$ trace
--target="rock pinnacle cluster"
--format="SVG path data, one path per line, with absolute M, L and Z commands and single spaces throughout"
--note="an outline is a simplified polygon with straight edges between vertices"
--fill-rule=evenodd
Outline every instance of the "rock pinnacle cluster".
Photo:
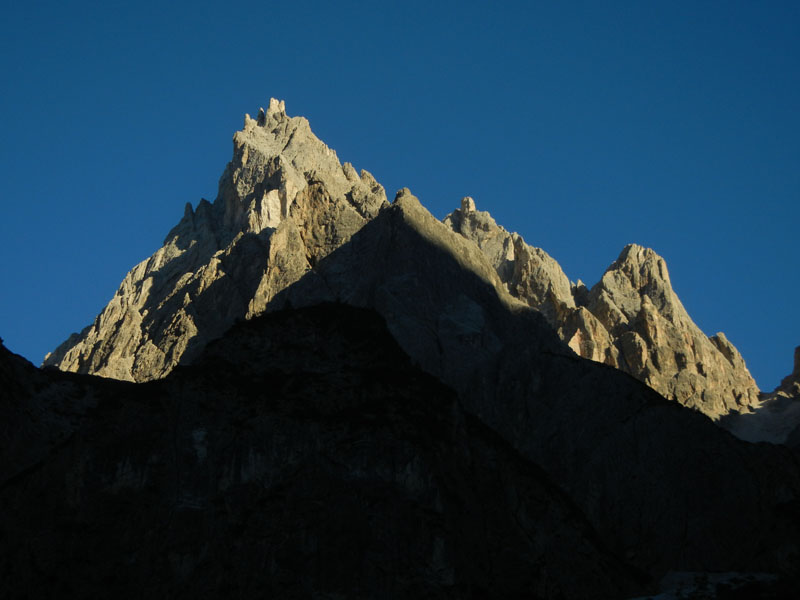
M 715 419 L 732 411 L 748 411 L 758 405 L 759 391 L 739 352 L 721 332 L 709 339 L 692 321 L 672 288 L 665 261 L 652 250 L 633 244 L 626 246 L 591 290 L 581 282 L 572 285 L 556 261 L 543 250 L 529 245 L 517 234 L 510 233 L 498 225 L 487 212 L 476 210 L 474 199 L 463 198 L 461 207 L 446 217 L 444 222 L 481 248 L 494 266 L 509 292 L 542 312 L 559 335 L 578 355 L 618 368 L 634 376 L 668 398 L 700 411 Z
M 168 234 L 163 245 L 153 256 L 134 267 L 125 277 L 113 298 L 94 322 L 46 357 L 44 363 L 66 370 L 132 381 L 145 381 L 163 377 L 179 364 L 196 356 L 206 343 L 222 334 L 237 320 L 261 313 L 274 295 L 307 273 L 314 264 L 345 242 L 386 204 L 384 188 L 365 170 L 358 174 L 350 163 L 341 164 L 334 152 L 313 134 L 306 118 L 286 116 L 284 103 L 272 99 L 267 110 L 260 110 L 255 120 L 246 115 L 243 129 L 233 136 L 233 158 L 220 178 L 218 195 L 213 204 L 203 199 L 195 209 L 187 203 L 183 218 Z
M 177 365 L 189 363 L 210 340 L 220 336 L 234 322 L 263 313 L 278 294 L 314 270 L 316 265 L 388 206 L 383 188 L 366 170 L 359 173 L 313 134 L 306 118 L 287 116 L 284 103 L 274 99 L 253 119 L 246 114 L 243 129 L 233 136 L 233 157 L 220 179 L 218 195 L 213 203 L 202 199 L 195 209 L 187 203 L 183 218 L 166 237 L 163 247 L 128 273 L 114 297 L 91 325 L 71 337 L 45 358 L 44 364 L 67 370 L 141 382 L 163 377 Z M 497 275 L 492 285 L 540 312 L 563 342 L 578 355 L 625 371 L 668 398 L 717 420 L 730 414 L 751 414 L 765 402 L 738 351 L 721 332 L 708 338 L 693 322 L 673 290 L 665 260 L 650 249 L 630 243 L 593 287 L 571 282 L 553 257 L 497 224 L 488 212 L 477 210 L 474 198 L 464 197 L 460 207 L 444 218 L 444 225 L 479 248 Z

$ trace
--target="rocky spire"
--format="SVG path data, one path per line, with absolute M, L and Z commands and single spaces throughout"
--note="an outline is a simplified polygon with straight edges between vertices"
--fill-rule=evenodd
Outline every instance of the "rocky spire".
M 721 332 L 709 339 L 694 323 L 673 290 L 665 260 L 650 249 L 634 244 L 627 245 L 591 291 L 580 282 L 572 286 L 557 262 L 542 250 L 526 244 L 521 237 L 498 226 L 488 212 L 476 211 L 473 198 L 462 199 L 461 207 L 446 217 L 443 221 L 456 232 L 475 243 L 487 256 L 510 293 L 541 311 L 563 340 L 579 355 L 624 370 L 647 384 L 666 397 L 698 410 L 715 419 L 732 411 L 747 411 L 758 405 L 758 389 L 740 354 Z
M 218 336 L 238 319 L 260 313 L 276 293 L 302 276 L 322 258 L 346 241 L 387 203 L 383 189 L 367 171 L 356 172 L 350 163 L 340 164 L 337 155 L 313 134 L 306 118 L 287 116 L 283 102 L 271 98 L 267 110 L 260 110 L 256 119 L 245 116 L 243 129 L 233 136 L 233 157 L 220 179 L 218 197 L 211 203 L 202 199 L 194 211 L 188 204 L 180 222 L 167 236 L 161 249 L 128 272 L 116 294 L 93 323 L 45 358 L 45 364 L 68 370 L 139 381 L 162 377 L 182 360 L 188 360 L 211 339 Z
M 221 177 L 216 200 L 186 206 L 183 217 L 167 236 L 161 249 L 128 272 L 115 296 L 92 324 L 69 339 L 44 360 L 62 369 L 139 381 L 162 377 L 181 361 L 190 361 L 209 339 L 220 336 L 235 320 L 262 313 L 277 293 L 298 280 L 347 241 L 387 205 L 384 190 L 366 170 L 359 173 L 313 134 L 306 118 L 287 116 L 284 102 L 273 99 L 253 119 L 246 114 L 243 129 L 233 136 L 233 157 Z M 716 418 L 733 410 L 746 411 L 757 403 L 758 392 L 740 354 L 721 333 L 708 339 L 691 320 L 671 286 L 665 261 L 651 250 L 635 245 L 628 245 L 593 288 L 571 284 L 557 262 L 543 250 L 527 244 L 522 237 L 499 226 L 487 212 L 478 210 L 474 198 L 464 197 L 459 208 L 443 220 L 448 229 L 476 246 L 498 276 L 491 284 L 539 311 L 564 341 L 581 356 L 625 370 L 665 396 Z M 400 204 L 411 202 L 409 192 L 399 195 Z M 455 244 L 452 236 L 442 243 Z
M 733 410 L 746 410 L 758 402 L 758 389 L 740 354 L 721 332 L 709 339 L 692 321 L 672 287 L 665 260 L 651 249 L 633 244 L 627 246 L 589 293 L 587 307 L 609 334 L 600 343 L 612 342 L 614 348 L 606 353 L 612 357 L 609 363 L 630 373 L 667 397 L 716 418 Z

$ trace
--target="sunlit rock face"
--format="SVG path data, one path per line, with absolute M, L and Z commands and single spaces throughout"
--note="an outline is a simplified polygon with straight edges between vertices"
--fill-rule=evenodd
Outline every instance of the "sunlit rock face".
M 498 226 L 487 212 L 477 211 L 473 198 L 464 198 L 461 207 L 446 217 L 443 221 L 459 234 L 476 243 L 487 256 L 510 293 L 541 311 L 566 343 L 580 356 L 616 367 L 631 374 L 668 398 L 700 411 L 715 419 L 732 411 L 747 411 L 758 406 L 758 389 L 740 354 L 721 332 L 709 339 L 692 321 L 672 288 L 665 261 L 652 250 L 633 244 L 626 247 L 596 285 L 589 290 L 582 282 L 572 286 L 556 261 L 540 249 L 527 245 L 521 237 Z
M 223 333 L 235 320 L 260 313 L 275 294 L 305 274 L 314 264 L 344 242 L 387 203 L 383 189 L 366 170 L 358 174 L 350 164 L 341 165 L 335 153 L 312 133 L 307 119 L 287 116 L 283 102 L 272 99 L 267 110 L 261 110 L 255 120 L 245 115 L 244 128 L 233 136 L 233 157 L 220 179 L 218 196 L 213 203 L 202 199 L 195 210 L 187 203 L 183 218 L 166 237 L 163 247 L 128 273 L 111 301 L 91 325 L 72 337 L 45 358 L 45 365 L 53 365 L 63 370 L 90 373 L 126 380 L 143 381 L 163 377 L 179 363 L 191 360 L 207 342 Z
M 557 262 L 541 249 L 527 245 L 519 234 L 511 234 L 497 224 L 488 212 L 476 210 L 474 199 L 467 197 L 462 200 L 461 208 L 445 217 L 444 223 L 462 236 L 476 243 L 485 254 L 497 272 L 506 289 L 514 296 L 539 309 L 554 328 L 558 327 L 563 315 L 575 306 L 570 282 Z

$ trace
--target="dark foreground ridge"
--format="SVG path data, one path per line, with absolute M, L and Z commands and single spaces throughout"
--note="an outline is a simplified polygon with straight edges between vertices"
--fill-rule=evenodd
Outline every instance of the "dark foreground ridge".
M 510 597 L 619 598 L 636 590 L 648 579 L 609 553 L 583 515 L 536 465 L 522 457 L 500 437 L 461 409 L 455 392 L 412 365 L 374 311 L 328 304 L 305 309 L 282 311 L 241 324 L 211 346 L 195 366 L 179 368 L 164 380 L 139 385 L 35 369 L 3 349 L 2 361 L 4 448 L 24 447 L 13 461 L 4 461 L 0 489 L 0 533 L 4 550 L 0 565 L 7 597 L 140 597 L 185 598 L 256 597 L 506 598 Z
M 0 363 L 2 444 L 8 451 L 0 464 L 0 536 L 4 550 L 0 563 L 7 597 L 103 597 L 217 598 L 222 597 L 345 598 L 625 598 L 653 588 L 653 579 L 611 552 L 584 514 L 544 471 L 462 407 L 455 392 L 412 364 L 374 311 L 329 303 L 307 308 L 282 310 L 237 325 L 211 345 L 194 365 L 178 368 L 164 380 L 139 384 L 37 369 L 3 348 Z

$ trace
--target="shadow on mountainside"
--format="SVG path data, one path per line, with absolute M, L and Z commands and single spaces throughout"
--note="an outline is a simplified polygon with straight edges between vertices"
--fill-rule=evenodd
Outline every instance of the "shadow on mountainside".
M 756 442 L 764 441 L 776 444 L 783 444 L 796 450 L 800 450 L 800 398 L 796 398 L 773 394 L 769 394 L 754 412 L 742 413 L 733 412 L 720 419 L 720 426 L 733 433 L 739 438 L 747 441 Z
M 698 413 L 669 402 L 637 380 L 610 367 L 579 358 L 564 346 L 540 314 L 507 295 L 481 251 L 436 220 L 406 191 L 387 208 L 271 302 L 268 311 L 333 301 L 376 310 L 385 320 L 390 333 L 416 365 L 454 389 L 469 421 L 494 432 L 534 469 L 537 464 L 585 516 L 611 554 L 658 579 L 668 571 L 763 571 L 797 575 L 800 563 L 800 464 L 787 448 L 741 442 Z M 145 396 L 155 394 L 165 415 L 179 414 L 191 421 L 190 407 L 211 410 L 236 385 L 238 370 L 249 354 L 230 346 L 227 366 L 205 378 L 202 355 L 187 380 L 170 378 L 140 388 Z M 303 365 L 299 379 L 289 384 L 279 369 L 260 376 L 247 393 L 278 389 L 295 403 L 307 397 L 323 397 L 337 380 L 336 367 L 328 379 L 314 379 L 314 364 L 335 346 L 330 335 L 315 333 L 309 341 L 286 340 L 282 353 L 297 343 L 302 353 L 289 353 Z M 281 416 L 261 443 L 270 446 L 201 476 L 213 482 L 246 477 L 242 473 L 259 473 L 247 491 L 272 482 L 257 456 L 270 455 L 272 465 L 295 465 L 293 454 L 273 454 L 290 443 L 297 426 Z M 202 426 L 185 426 L 181 453 L 173 460 L 188 465 L 203 453 Z M 122 479 L 107 479 L 107 485 L 145 485 L 147 468 L 128 469 L 121 449 L 116 463 L 106 468 Z M 413 470 L 405 480 L 393 470 L 403 463 L 393 454 L 391 472 L 408 486 L 425 486 L 432 476 Z M 406 574 L 423 568 L 448 582 L 450 567 L 433 558 L 424 567 L 416 561 Z M 256 405 L 231 409 L 233 419 L 251 431 Z M 359 397 L 371 385 L 359 380 L 341 398 Z M 501 493 L 511 507 L 527 497 L 517 489 Z M 264 355 L 256 364 L 280 364 L 281 352 Z M 380 442 L 371 442 L 367 456 L 383 461 Z M 488 470 L 497 469 L 499 490 L 509 478 L 500 466 L 505 457 Z M 314 556 L 316 539 L 292 556 Z M 353 349 L 342 348 L 332 357 L 346 364 Z M 538 524 L 538 519 L 510 510 L 524 523 Z M 535 571 L 547 580 L 547 558 Z M 535 538 L 532 543 L 548 546 L 554 538 Z M 281 562 L 259 546 L 259 556 Z M 414 389 L 401 391 L 399 398 L 415 397 Z M 171 405 L 170 395 L 192 400 Z M 400 558 L 381 555 L 393 564 L 406 564 Z M 329 493 L 347 503 L 343 490 Z M 270 529 L 270 535 L 287 535 L 283 529 Z M 179 569 L 183 549 L 172 559 Z M 350 435 L 347 444 L 357 444 L 359 437 Z M 368 362 L 370 352 L 354 355 Z M 434 535 L 426 551 L 437 548 Z M 72 487 L 65 497 L 80 497 Z M 258 507 L 250 507 L 248 514 L 260 514 Z M 135 463 L 148 465 L 144 454 Z M 392 372 L 388 366 L 376 381 Z M 301 435 L 309 440 L 320 431 Z M 305 391 L 295 395 L 292 386 Z
M 669 402 L 637 380 L 610 367 L 579 358 L 565 347 L 539 314 L 497 291 L 492 278 L 497 276 L 475 248 L 449 232 L 407 193 L 401 193 L 395 202 L 304 277 L 276 297 L 270 308 L 307 305 L 332 300 L 375 309 L 384 317 L 393 336 L 414 361 L 457 391 L 467 411 L 495 430 L 528 459 L 542 466 L 579 506 L 614 552 L 657 578 L 670 570 L 723 571 L 752 569 L 796 573 L 800 559 L 800 464 L 788 448 L 742 443 L 698 413 Z
M 240 597 L 538 598 L 621 598 L 640 590 L 646 579 L 608 552 L 579 510 L 539 469 L 478 420 L 464 413 L 454 391 L 412 365 L 375 312 L 336 304 L 280 311 L 239 324 L 208 348 L 194 366 L 179 367 L 163 380 L 137 385 L 81 375 L 39 370 L 0 351 L 0 375 L 7 386 L 0 395 L 3 422 L 17 425 L 2 441 L 25 441 L 32 454 L 0 470 L 0 533 L 4 548 L 0 561 L 7 597 L 79 596 L 206 598 Z M 47 427 L 26 427 L 36 414 L 52 413 Z M 71 419 L 71 427 L 54 422 L 59 418 Z

